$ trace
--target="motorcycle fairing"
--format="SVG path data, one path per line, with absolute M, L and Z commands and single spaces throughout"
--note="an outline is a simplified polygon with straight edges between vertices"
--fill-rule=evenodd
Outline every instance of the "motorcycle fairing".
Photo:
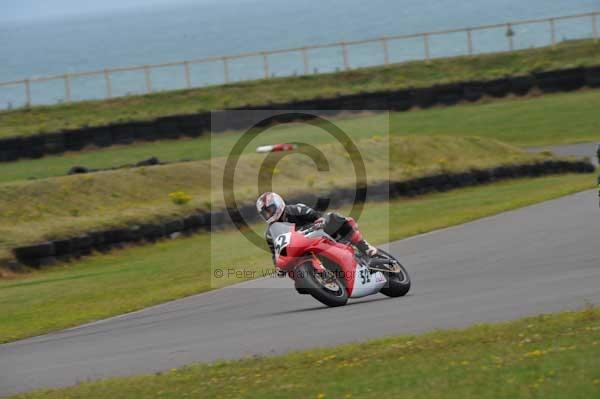
M 378 271 L 374 273 L 371 272 L 366 265 L 358 264 L 355 270 L 354 275 L 353 289 L 349 293 L 349 297 L 356 298 L 367 296 L 379 292 L 387 282 L 387 280 L 383 274 Z
M 309 260 L 314 268 L 320 272 L 325 269 L 318 257 L 324 258 L 339 266 L 349 297 L 356 298 L 376 293 L 384 286 L 387 280 L 381 272 L 371 273 L 366 265 L 358 264 L 353 247 L 337 242 L 326 234 L 312 234 L 304 235 L 296 231 L 294 224 L 284 223 L 274 223 L 269 227 L 271 236 L 274 240 L 276 265 L 283 270 L 292 271 L 299 265 Z

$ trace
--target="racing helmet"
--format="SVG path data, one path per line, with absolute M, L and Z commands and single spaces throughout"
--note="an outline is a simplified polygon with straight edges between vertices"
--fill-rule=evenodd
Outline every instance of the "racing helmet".
M 283 199 L 280 195 L 272 192 L 267 192 L 260 195 L 256 203 L 256 207 L 258 212 L 265 221 L 270 224 L 280 219 L 285 209 L 285 203 Z

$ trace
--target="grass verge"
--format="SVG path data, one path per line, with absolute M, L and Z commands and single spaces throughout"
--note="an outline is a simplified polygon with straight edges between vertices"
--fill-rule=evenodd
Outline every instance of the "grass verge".
M 549 314 L 496 324 L 484 324 L 461 330 L 438 331 L 418 336 L 400 336 L 329 348 L 298 352 L 276 357 L 198 364 L 151 375 L 125 378 L 115 378 L 97 382 L 85 383 L 69 388 L 34 392 L 14 397 L 23 399 L 128 398 L 180 398 L 184 397 L 227 398 L 376 398 L 387 397 L 420 398 L 588 398 L 597 397 L 600 387 L 600 309 L 589 308 L 581 311 Z
M 531 49 L 506 53 L 438 59 L 427 62 L 418 61 L 384 67 L 364 68 L 338 74 L 326 74 L 301 77 L 281 78 L 248 82 L 190 90 L 166 92 L 142 96 L 135 96 L 102 101 L 89 101 L 66 105 L 42 106 L 26 110 L 5 111 L 0 113 L 0 137 L 4 137 L 70 129 L 85 126 L 103 125 L 117 121 L 153 119 L 159 116 L 190 113 L 241 106 L 247 104 L 265 104 L 269 102 L 285 102 L 297 99 L 307 99 L 323 96 L 403 88 L 413 86 L 427 86 L 437 83 L 475 79 L 489 79 L 547 69 L 555 69 L 575 66 L 600 64 L 600 47 L 591 40 L 562 42 L 555 49 L 549 48 Z
M 399 113 L 353 117 L 333 121 L 354 140 L 364 139 L 389 129 L 392 135 L 416 135 L 477 136 L 496 139 L 520 146 L 534 146 L 600 140 L 600 125 L 597 112 L 600 107 L 600 89 L 530 98 L 509 99 L 484 103 Z M 176 161 L 184 159 L 201 160 L 227 155 L 227 151 L 240 137 L 240 133 L 231 132 L 192 140 L 171 140 L 98 150 L 70 153 L 63 156 L 50 156 L 35 160 L 23 160 L 1 165 L 0 183 L 36 178 L 44 178 L 64 175 L 72 166 L 81 165 L 93 168 L 107 168 L 134 163 L 155 155 L 164 161 Z M 320 130 L 306 125 L 292 124 L 273 127 L 256 139 L 255 146 L 267 144 L 302 140 L 314 144 L 325 144 L 331 141 L 331 137 Z
M 65 264 L 24 275 L 8 276 L 0 281 L 0 343 L 40 334 L 131 311 L 213 289 L 211 285 L 211 266 L 244 265 L 244 270 L 262 270 L 272 267 L 269 255 L 247 242 L 235 231 L 212 234 L 202 234 L 172 241 L 163 241 L 151 246 L 131 248 L 83 259 L 75 265 Z M 593 177 L 586 175 L 565 175 L 509 181 L 479 187 L 458 190 L 448 193 L 428 195 L 418 199 L 397 200 L 390 203 L 372 203 L 367 205 L 359 222 L 362 230 L 370 241 L 378 244 L 457 224 L 588 189 L 596 186 Z M 219 285 L 232 284 L 241 280 L 221 279 Z M 381 227 L 389 224 L 390 230 L 385 232 Z M 265 229 L 263 225 L 254 227 L 260 230 Z
M 214 158 L 213 160 L 106 172 L 0 185 L 0 248 L 6 257 L 10 248 L 29 243 L 74 236 L 91 230 L 164 220 L 191 214 L 200 209 L 207 209 L 211 206 L 224 207 L 222 203 L 210 200 L 216 197 L 221 186 L 211 182 L 222 182 L 225 158 Z M 392 180 L 398 181 L 439 172 L 456 171 L 549 159 L 548 156 L 526 153 L 515 147 L 493 140 L 475 138 L 456 138 L 440 136 L 392 137 L 375 136 L 356 142 L 361 156 L 365 163 L 369 183 Z M 304 154 L 289 154 L 272 169 L 274 189 L 284 195 L 329 190 L 335 187 L 351 187 L 354 181 L 352 162 L 340 145 L 331 143 L 319 147 L 327 156 L 330 172 L 318 173 L 312 160 Z M 266 156 L 262 154 L 249 154 L 242 157 L 236 173 L 236 195 L 239 201 L 252 202 L 258 194 L 255 184 L 259 179 L 259 171 Z M 175 205 L 169 198 L 169 193 L 183 191 L 192 196 L 192 201 L 184 205 Z

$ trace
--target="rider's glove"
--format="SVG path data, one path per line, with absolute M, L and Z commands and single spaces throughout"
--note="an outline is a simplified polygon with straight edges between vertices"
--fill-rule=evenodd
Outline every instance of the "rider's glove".
M 316 228 L 323 228 L 325 224 L 325 219 L 321 217 L 322 218 L 318 218 L 313 224 Z

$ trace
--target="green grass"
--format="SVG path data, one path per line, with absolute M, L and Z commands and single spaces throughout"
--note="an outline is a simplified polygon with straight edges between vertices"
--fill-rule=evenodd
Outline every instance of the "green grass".
M 227 231 L 213 234 L 203 234 L 143 247 L 135 247 L 82 259 L 75 264 L 64 264 L 23 275 L 12 275 L 4 270 L 5 278 L 0 281 L 0 343 L 64 328 L 146 307 L 152 305 L 206 291 L 216 287 L 239 282 L 234 278 L 222 278 L 211 283 L 211 267 L 235 268 L 242 264 L 248 270 L 263 270 L 272 268 L 270 256 L 243 239 L 238 232 Z M 428 195 L 418 199 L 397 200 L 390 203 L 372 203 L 367 205 L 359 221 L 361 229 L 369 240 L 375 243 L 382 243 L 453 225 L 591 188 L 595 186 L 594 177 L 589 175 L 564 175 L 540 178 L 509 181 L 473 188 L 457 190 L 450 193 Z M 257 231 L 263 232 L 264 225 L 256 225 Z M 381 227 L 390 225 L 389 231 Z
M 212 160 L 63 177 L 26 182 L 8 183 L 0 186 L 0 251 L 4 249 L 4 258 L 9 257 L 8 250 L 20 245 L 52 239 L 69 237 L 96 229 L 124 226 L 192 214 L 199 209 L 207 209 L 211 206 L 224 208 L 220 185 L 211 182 L 222 182 L 225 159 L 221 157 Z M 397 181 L 444 171 L 456 171 L 548 159 L 548 156 L 529 154 L 515 147 L 493 140 L 477 138 L 456 138 L 441 136 L 394 137 L 376 136 L 356 142 L 366 166 L 368 181 L 372 183 L 392 180 Z M 290 154 L 280 161 L 274 169 L 273 187 L 284 195 L 329 190 L 335 187 L 351 187 L 355 179 L 351 162 L 339 144 L 320 145 L 330 165 L 330 171 L 319 173 L 311 159 L 302 154 Z M 265 158 L 265 154 L 249 154 L 242 157 L 236 173 L 236 197 L 243 202 L 253 202 L 259 194 L 256 185 L 260 167 Z M 176 191 L 184 191 L 193 197 L 188 205 L 174 205 L 167 195 Z
M 23 399 L 128 398 L 255 398 L 439 398 L 449 399 L 480 398 L 597 398 L 600 391 L 600 310 L 591 307 L 580 311 L 549 314 L 496 324 L 483 324 L 460 330 L 443 330 L 422 335 L 392 337 L 322 349 L 311 350 L 264 358 L 255 358 L 192 365 L 151 375 L 112 379 L 81 384 L 67 388 L 41 391 L 15 396 Z
M 435 132 L 446 135 L 467 135 L 477 131 L 477 136 L 493 138 L 519 146 L 530 146 L 593 141 L 600 138 L 600 117 L 597 112 L 600 106 L 600 91 L 584 91 L 576 93 L 554 95 L 546 97 L 502 102 L 491 102 L 487 104 L 459 107 L 455 111 L 452 107 L 436 109 L 429 112 L 414 112 L 394 115 L 391 119 L 391 131 L 397 131 L 406 134 L 431 134 Z
M 529 146 L 592 141 L 600 139 L 600 118 L 597 111 L 600 107 L 600 91 L 596 90 L 523 99 L 510 99 L 486 103 L 391 114 L 371 115 L 334 120 L 335 124 L 356 141 L 389 131 L 394 135 L 423 135 L 476 136 L 492 138 L 520 146 Z M 192 140 L 172 140 L 67 154 L 63 156 L 51 156 L 36 160 L 25 160 L 0 165 L 0 183 L 27 179 L 32 177 L 41 178 L 64 175 L 72 166 L 81 165 L 93 168 L 107 168 L 135 163 L 151 156 L 157 156 L 164 161 L 176 161 L 184 159 L 203 160 L 213 157 L 225 156 L 235 141 L 239 139 L 240 133 L 231 132 Z M 259 137 L 248 150 L 253 151 L 256 146 L 275 142 L 302 141 L 314 144 L 324 144 L 334 139 L 318 129 L 305 125 L 293 124 L 273 127 Z
M 102 125 L 119 121 L 152 119 L 159 116 L 191 113 L 240 106 L 247 104 L 265 104 L 269 102 L 285 102 L 295 99 L 307 99 L 323 96 L 403 88 L 411 86 L 427 86 L 437 83 L 475 79 L 488 79 L 540 70 L 563 68 L 574 66 L 600 64 L 600 46 L 591 40 L 562 42 L 555 48 L 530 49 L 507 53 L 437 59 L 430 62 L 413 62 L 385 67 L 364 68 L 338 74 L 327 74 L 303 77 L 270 79 L 190 90 L 166 92 L 142 96 L 137 96 L 101 101 L 90 101 L 67 105 L 41 106 L 26 110 L 5 111 L 0 113 L 0 137 L 23 135 L 89 126 Z

